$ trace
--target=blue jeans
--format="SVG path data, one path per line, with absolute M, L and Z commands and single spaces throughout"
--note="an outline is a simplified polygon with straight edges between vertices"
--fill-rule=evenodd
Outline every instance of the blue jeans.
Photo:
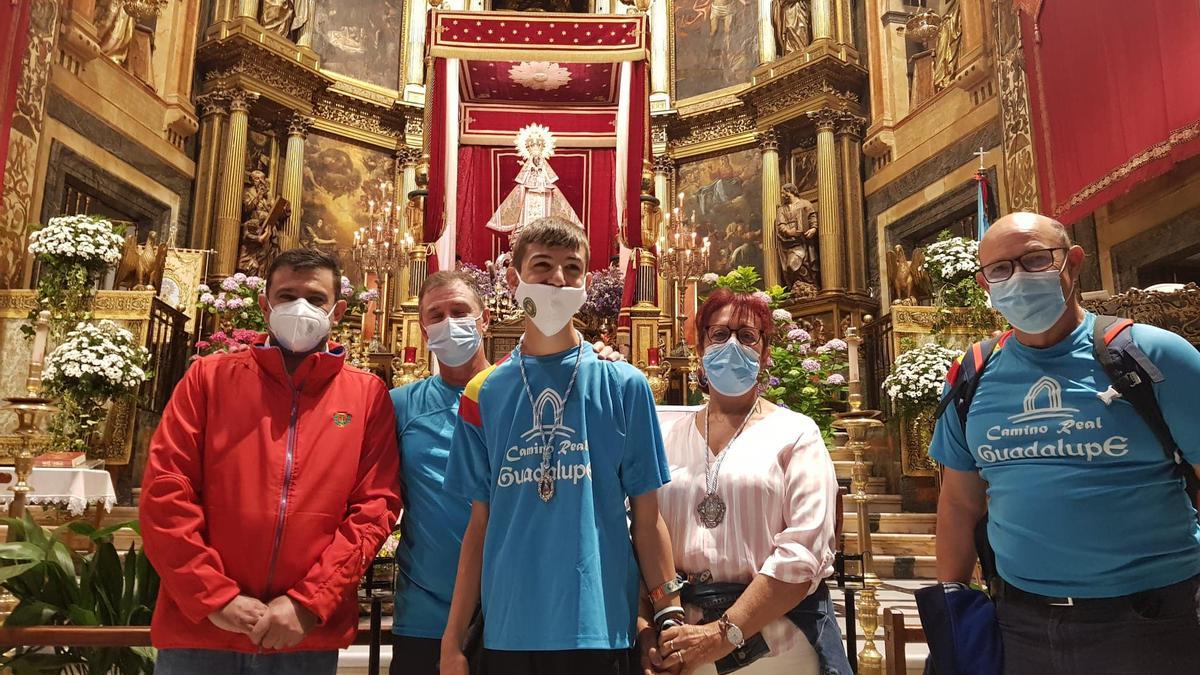
M 249 654 L 229 651 L 190 649 L 159 649 L 155 669 L 157 675 L 334 675 L 337 669 L 338 651 Z

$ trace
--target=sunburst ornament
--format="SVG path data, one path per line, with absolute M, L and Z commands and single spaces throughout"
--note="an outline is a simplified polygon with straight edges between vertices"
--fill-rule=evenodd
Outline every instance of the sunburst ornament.
M 509 77 L 514 83 L 533 90 L 550 91 L 560 88 L 570 81 L 571 75 L 568 69 L 554 62 L 521 62 L 508 69 Z
M 554 155 L 556 146 L 556 140 L 548 127 L 534 123 L 520 129 L 516 138 L 515 145 L 519 155 L 522 159 L 528 161 L 532 159 L 535 155 L 543 160 L 548 159 Z

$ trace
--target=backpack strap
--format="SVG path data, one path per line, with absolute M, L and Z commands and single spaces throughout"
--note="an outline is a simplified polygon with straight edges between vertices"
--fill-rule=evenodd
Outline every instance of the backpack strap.
M 1160 444 L 1168 460 L 1185 483 L 1185 488 L 1194 505 L 1200 492 L 1200 482 L 1190 464 L 1185 461 L 1158 404 L 1153 385 L 1165 381 L 1165 376 L 1134 342 L 1131 329 L 1135 322 L 1128 319 L 1108 316 L 1096 316 L 1093 335 L 1095 356 L 1112 382 L 1113 387 L 1134 409 L 1150 429 Z
M 1002 346 L 1011 334 L 1011 330 L 1000 336 L 972 344 L 962 358 L 954 363 L 946 376 L 950 389 L 939 403 L 934 418 L 939 420 L 950 405 L 954 404 L 965 436 L 966 422 L 971 402 L 977 390 L 984 368 L 997 346 Z

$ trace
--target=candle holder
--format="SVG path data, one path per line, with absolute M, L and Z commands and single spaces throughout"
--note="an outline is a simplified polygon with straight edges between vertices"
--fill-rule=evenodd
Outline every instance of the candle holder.
M 403 353 L 403 359 L 399 356 L 393 358 L 392 362 L 393 370 L 392 383 L 394 387 L 401 387 L 411 384 L 431 375 L 427 367 L 427 362 L 423 359 L 416 359 L 417 347 L 405 347 Z
M 368 201 L 368 219 L 371 224 L 356 231 L 350 257 L 359 267 L 363 274 L 363 283 L 367 284 L 367 277 L 373 273 L 377 296 L 373 313 L 375 318 L 374 333 L 368 347 L 369 353 L 382 353 L 387 351 L 383 339 L 385 332 L 383 307 L 386 301 L 385 281 L 407 268 L 417 248 L 424 248 L 415 242 L 410 232 L 401 233 L 401 205 L 390 200 L 392 185 L 389 181 L 380 181 L 379 189 L 385 198 L 379 203 L 372 199 Z
M 670 362 L 661 362 L 661 348 L 652 346 L 648 351 L 648 360 L 644 362 L 639 362 L 638 367 L 646 374 L 655 402 L 660 404 L 664 402 L 669 383 L 669 375 L 672 369 Z
M 700 237 L 693 222 L 686 218 L 683 212 L 684 193 L 678 194 L 678 204 L 670 213 L 663 216 L 666 223 L 666 232 L 657 243 L 658 258 L 660 273 L 676 285 L 676 307 L 675 316 L 677 343 L 676 352 L 686 352 L 687 345 L 684 335 L 684 323 L 686 316 L 686 295 L 688 286 L 696 281 L 708 270 L 710 255 L 710 243 L 708 237 Z

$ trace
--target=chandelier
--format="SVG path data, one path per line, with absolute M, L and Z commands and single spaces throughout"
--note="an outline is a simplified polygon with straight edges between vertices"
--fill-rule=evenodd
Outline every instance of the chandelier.
M 686 294 L 688 285 L 697 281 L 708 269 L 710 258 L 710 243 L 708 237 L 700 237 L 694 223 L 694 216 L 690 222 L 683 213 L 684 193 L 678 195 L 678 204 L 670 214 L 664 214 L 665 233 L 657 242 L 659 270 L 664 277 L 674 283 L 677 291 L 677 304 L 675 313 L 676 331 L 680 346 L 687 347 L 684 338 L 683 325 L 686 313 Z
M 383 339 L 383 306 L 386 301 L 383 288 L 385 278 L 407 268 L 417 246 L 410 232 L 400 233 L 400 206 L 390 199 L 392 184 L 381 180 L 379 187 L 384 199 L 378 202 L 374 199 L 368 200 L 368 226 L 359 228 L 354 235 L 354 241 L 351 251 L 351 258 L 363 273 L 365 284 L 367 275 L 374 274 L 377 297 L 374 311 L 375 319 L 375 330 L 369 349 L 372 353 L 380 353 L 385 351 Z
M 122 6 L 126 14 L 127 14 L 136 21 L 142 22 L 151 20 L 159 16 L 163 8 L 168 4 L 168 0 L 122 0 Z

